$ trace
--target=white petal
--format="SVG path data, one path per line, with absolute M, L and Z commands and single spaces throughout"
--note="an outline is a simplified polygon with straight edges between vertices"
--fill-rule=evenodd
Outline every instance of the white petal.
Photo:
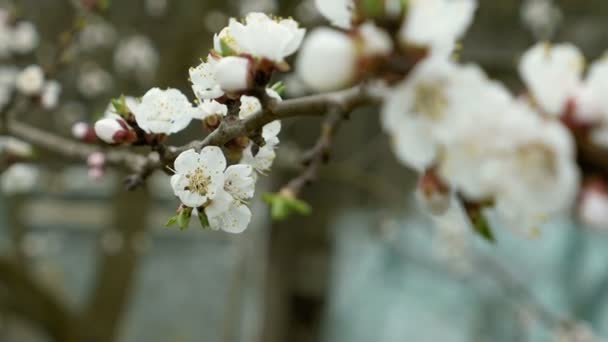
M 455 41 L 463 35 L 471 23 L 477 4 L 477 0 L 409 0 L 407 6 L 407 16 L 401 31 L 401 39 L 407 44 L 428 46 L 439 51 L 451 52 Z
M 212 99 L 218 98 L 224 95 L 224 94 L 215 76 L 215 68 L 218 62 L 212 57 L 208 57 L 207 62 L 203 62 L 198 66 L 189 70 L 190 79 L 192 83 L 192 89 L 199 100 Z
M 353 0 L 315 0 L 316 8 L 317 6 L 318 11 L 334 25 L 340 28 L 349 29 L 352 25 L 353 9 L 354 7 Z
M 200 159 L 202 163 L 206 165 L 210 168 L 216 169 L 222 172 L 226 169 L 226 159 L 220 147 L 214 146 L 206 146 L 201 150 L 200 155 Z
M 562 114 L 569 99 L 574 96 L 581 83 L 581 76 L 584 65 L 584 58 L 581 53 L 575 46 L 568 44 L 563 44 L 552 46 L 545 43 L 539 43 L 527 51 L 523 56 L 519 66 L 519 72 L 534 98 L 543 110 L 549 114 L 557 116 Z
M 201 160 L 200 156 L 194 149 L 190 149 L 181 153 L 176 159 L 174 163 L 174 169 L 177 174 L 188 174 L 192 172 L 201 166 Z
M 240 164 L 234 165 L 227 168 L 224 175 L 225 179 L 225 183 L 224 187 L 226 191 L 230 193 L 235 199 L 246 200 L 253 197 L 255 189 L 255 181 L 252 177 L 253 169 L 250 165 Z

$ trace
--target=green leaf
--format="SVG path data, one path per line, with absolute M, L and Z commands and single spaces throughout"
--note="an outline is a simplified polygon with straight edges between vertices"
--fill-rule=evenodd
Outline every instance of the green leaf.
M 172 217 L 166 222 L 165 227 L 170 227 L 176 224 L 178 220 L 178 215 L 176 215 Z
M 281 81 L 279 81 L 272 85 L 271 89 L 275 91 L 280 95 L 283 96 L 284 92 L 285 92 L 286 88 L 285 84 Z
M 280 193 L 274 194 L 267 193 L 263 195 L 263 200 L 270 206 L 272 219 L 276 221 L 281 221 L 285 220 L 294 214 L 305 216 L 309 215 L 312 211 L 311 206 L 307 203 L 292 196 Z
M 312 211 L 312 207 L 306 202 L 298 199 L 296 198 L 292 198 L 287 201 L 287 204 L 290 209 L 296 213 L 301 215 L 306 216 L 310 215 Z
M 226 40 L 225 38 L 221 38 L 220 41 L 220 45 L 221 51 L 219 51 L 222 55 L 223 57 L 232 56 L 236 55 L 237 53 L 236 52 L 230 45 Z
M 126 104 L 126 99 L 124 95 L 122 95 L 118 98 L 113 99 L 112 98 L 111 103 L 116 113 L 124 118 L 125 118 L 129 115 L 130 111 Z
M 178 215 L 177 222 L 180 229 L 183 230 L 187 229 L 190 223 L 191 217 L 191 211 L 192 211 L 189 207 L 185 209 L 181 210 L 179 214 Z
M 209 229 L 210 227 L 209 221 L 207 216 L 204 210 L 199 210 L 198 213 L 199 221 L 203 229 Z
M 384 0 L 360 0 L 359 3 L 360 8 L 359 9 L 362 15 L 366 18 L 377 18 L 383 16 L 385 11 L 384 8 Z
M 486 240 L 493 243 L 497 243 L 491 227 L 486 217 L 480 208 L 469 212 L 469 216 L 475 232 L 477 233 Z

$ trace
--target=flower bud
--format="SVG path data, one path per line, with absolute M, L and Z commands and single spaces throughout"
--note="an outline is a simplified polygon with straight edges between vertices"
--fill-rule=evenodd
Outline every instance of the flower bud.
M 232 57 L 226 57 L 221 59 L 216 66 L 215 75 L 216 73 L 216 78 L 222 89 L 229 92 L 237 92 L 249 89 L 252 81 L 251 72 L 251 60 L 244 58 L 230 56 Z
M 102 168 L 105 166 L 106 160 L 105 155 L 101 152 L 94 152 L 88 156 L 87 161 L 88 166 L 94 168 Z
M 131 130 L 125 121 L 120 118 L 105 118 L 96 122 L 94 127 L 97 137 L 103 141 L 110 144 L 133 143 L 137 138 L 135 132 Z
M 315 91 L 323 92 L 328 91 L 335 90 L 349 86 L 356 79 L 356 69 L 357 53 L 354 41 L 345 33 L 335 30 L 327 28 L 320 28 L 313 31 L 304 42 L 297 63 L 297 73 L 304 83 Z

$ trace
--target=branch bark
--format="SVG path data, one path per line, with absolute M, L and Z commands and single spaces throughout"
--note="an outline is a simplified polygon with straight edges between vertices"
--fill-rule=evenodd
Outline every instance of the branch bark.
M 309 96 L 280 102 L 271 108 L 266 108 L 253 114 L 245 119 L 232 121 L 224 121 L 219 128 L 202 140 L 192 142 L 183 146 L 168 146 L 159 152 L 153 151 L 146 155 L 137 153 L 127 148 L 119 147 L 102 147 L 75 141 L 12 119 L 8 123 L 7 132 L 41 149 L 74 161 L 86 161 L 89 155 L 96 152 L 104 153 L 108 165 L 123 168 L 132 174 L 126 180 L 127 189 L 133 189 L 141 185 L 150 174 L 157 170 L 170 166 L 179 154 L 190 149 L 199 150 L 206 146 L 221 146 L 240 136 L 248 136 L 270 122 L 277 120 L 305 116 L 322 116 L 331 108 L 338 108 L 344 112 L 349 112 L 360 106 L 376 103 L 378 99 L 369 92 L 366 87 L 358 86 L 346 90 L 325 94 Z

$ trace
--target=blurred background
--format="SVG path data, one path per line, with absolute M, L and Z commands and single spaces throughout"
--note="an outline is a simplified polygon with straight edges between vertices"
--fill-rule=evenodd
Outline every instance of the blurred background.
M 102 179 L 92 180 L 85 165 L 70 164 L 40 150 L 36 181 L 25 191 L 4 191 L 0 205 L 0 342 L 74 341 L 74 331 L 86 330 L 89 341 L 170 341 L 275 342 L 292 341 L 361 342 L 434 341 L 557 341 L 564 342 L 601 341 L 608 336 L 608 234 L 565 220 L 546 226 L 537 236 L 524 235 L 506 226 L 496 229 L 497 243 L 492 245 L 443 221 L 436 225 L 419 212 L 411 193 L 417 176 L 397 164 L 372 108 L 355 112 L 338 135 L 330 164 L 322 170 L 320 180 L 305 190 L 304 198 L 313 205 L 313 215 L 278 223 L 271 221 L 264 203 L 254 202 L 254 221 L 245 234 L 235 236 L 193 228 L 182 232 L 162 226 L 178 206 L 164 174 L 155 174 L 144 189 L 126 193 L 122 185 L 123 174 L 109 169 Z M 115 0 L 104 15 L 83 17 L 68 0 L 0 0 L 0 7 L 16 7 L 20 16 L 37 24 L 42 42 L 35 55 L 16 61 L 18 65 L 50 60 L 76 23 L 87 22 L 69 47 L 68 63 L 56 77 L 63 85 L 60 106 L 55 112 L 27 111 L 20 119 L 69 137 L 74 122 L 91 121 L 103 112 L 111 99 L 122 94 L 140 96 L 152 86 L 179 88 L 193 99 L 188 80 L 188 67 L 196 66 L 212 45 L 212 35 L 227 24 L 228 18 L 256 10 L 293 17 L 309 28 L 323 23 L 310 0 Z M 604 0 L 481 0 L 477 17 L 462 46 L 461 59 L 481 64 L 489 74 L 521 92 L 516 70 L 518 56 L 538 39 L 574 42 L 590 60 L 601 56 L 608 45 L 608 3 Z M 319 131 L 320 120 L 308 118 L 285 122 L 276 166 L 258 189 L 258 194 L 275 191 L 296 175 L 298 153 L 313 145 Z M 286 76 L 287 98 L 306 93 L 295 79 Z M 201 136 L 201 127 L 193 127 L 173 142 L 178 143 Z

